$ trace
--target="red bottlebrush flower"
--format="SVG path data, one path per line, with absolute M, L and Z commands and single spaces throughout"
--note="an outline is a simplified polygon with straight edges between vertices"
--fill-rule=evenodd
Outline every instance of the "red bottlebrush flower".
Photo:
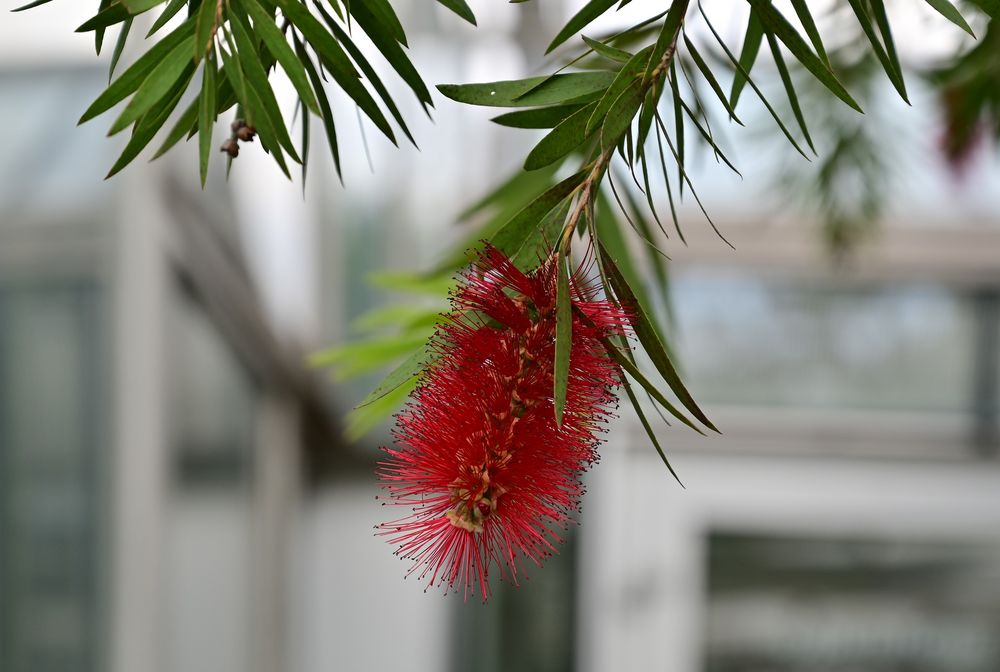
M 610 302 L 595 299 L 596 290 L 577 273 L 571 282 L 573 310 L 572 343 L 565 410 L 561 427 L 555 421 L 553 386 L 557 268 L 553 257 L 529 275 L 522 272 L 500 251 L 488 246 L 464 276 L 452 299 L 453 311 L 432 342 L 439 355 L 397 419 L 394 447 L 385 449 L 389 457 L 379 464 L 378 474 L 393 503 L 413 508 L 407 517 L 378 526 L 398 547 L 396 554 L 414 561 L 410 570 L 430 585 L 463 586 L 466 597 L 478 587 L 484 601 L 490 596 L 489 577 L 494 564 L 502 577 L 517 584 L 526 559 L 538 565 L 555 550 L 583 494 L 579 475 L 597 459 L 597 432 L 609 414 L 621 373 L 600 342 L 601 337 L 624 333 L 628 315 Z

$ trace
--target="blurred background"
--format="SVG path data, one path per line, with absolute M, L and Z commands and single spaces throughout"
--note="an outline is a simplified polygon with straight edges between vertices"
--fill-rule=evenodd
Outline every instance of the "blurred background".
M 339 100 L 346 188 L 339 184 L 325 152 L 315 150 L 307 184 L 288 183 L 260 152 L 246 146 L 227 185 L 219 160 L 204 192 L 199 187 L 193 146 L 102 181 L 122 145 L 101 120 L 76 127 L 76 119 L 107 82 L 107 62 L 94 58 L 92 40 L 71 31 L 93 11 L 86 3 L 55 2 L 0 22 L 0 672 L 218 672 L 667 670 L 671 672 L 998 672 L 1000 661 L 1000 164 L 988 129 L 949 154 L 947 105 L 933 72 L 972 44 L 919 2 L 888 2 L 911 89 L 912 108 L 850 53 L 858 35 L 839 36 L 869 114 L 863 118 L 821 97 L 803 104 L 830 116 L 814 126 L 821 158 L 810 164 L 795 155 L 763 114 L 747 113 L 750 130 L 726 128 L 725 141 L 745 178 L 734 177 L 702 150 L 689 167 L 706 207 L 737 251 L 715 237 L 690 198 L 679 212 L 689 244 L 663 243 L 672 259 L 664 313 L 686 381 L 724 434 L 707 438 L 662 425 L 661 439 L 687 488 L 672 481 L 626 405 L 611 428 L 600 465 L 590 474 L 583 519 L 559 554 L 519 589 L 504 586 L 486 606 L 402 579 L 407 567 L 371 529 L 384 518 L 372 471 L 388 427 L 348 442 L 342 418 L 379 377 L 339 381 L 306 366 L 309 353 L 357 338 L 357 317 L 405 296 L 368 283 L 371 272 L 425 268 L 464 234 L 453 225 L 461 211 L 517 168 L 538 136 L 489 124 L 491 113 L 438 98 L 431 122 L 403 89 L 395 91 L 421 148 L 394 148 L 362 125 L 346 100 Z M 481 26 L 475 30 L 435 4 L 398 0 L 414 60 L 431 84 L 513 78 L 544 71 L 544 44 L 583 2 L 473 3 Z M 746 11 L 708 2 L 731 44 L 739 41 Z M 765 90 L 781 86 L 767 64 L 759 77 Z M 647 9 L 629 7 L 613 20 L 626 24 Z

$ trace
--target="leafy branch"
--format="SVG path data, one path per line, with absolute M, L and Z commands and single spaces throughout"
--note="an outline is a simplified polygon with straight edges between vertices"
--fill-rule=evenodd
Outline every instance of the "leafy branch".
M 510 109 L 492 120 L 502 126 L 546 131 L 524 160 L 523 170 L 504 182 L 466 213 L 485 220 L 428 272 L 402 278 L 403 283 L 445 284 L 486 240 L 524 271 L 555 255 L 559 270 L 554 400 L 558 419 L 564 399 L 571 339 L 568 285 L 575 233 L 593 254 L 606 297 L 629 308 L 642 358 L 624 342 L 606 342 L 609 353 L 628 375 L 625 390 L 658 453 L 667 460 L 631 383 L 645 392 L 655 409 L 697 430 L 716 430 L 681 381 L 656 312 L 669 313 L 665 288 L 669 278 L 664 241 L 685 241 L 677 205 L 687 194 L 722 238 L 701 201 L 686 165 L 695 148 L 706 149 L 718 164 L 740 174 L 722 146 L 722 125 L 744 127 L 740 103 L 751 90 L 791 148 L 808 161 L 825 149 L 816 130 L 816 101 L 853 116 L 863 109 L 848 88 L 850 71 L 827 46 L 829 16 L 817 17 L 805 0 L 790 0 L 794 17 L 784 15 L 770 0 L 747 0 L 748 16 L 740 47 L 726 43 L 699 0 L 672 0 L 667 8 L 621 31 L 584 35 L 596 21 L 630 2 L 590 0 L 557 32 L 546 52 L 559 51 L 563 66 L 548 74 L 516 80 L 437 86 L 438 92 L 459 103 Z M 362 32 L 427 112 L 434 101 L 406 52 L 407 34 L 387 0 L 101 0 L 98 13 L 78 29 L 93 34 L 99 52 L 107 29 L 119 28 L 111 69 L 112 75 L 137 17 L 159 10 L 146 37 L 152 46 L 114 80 L 81 117 L 84 122 L 124 104 L 111 126 L 112 134 L 131 128 L 130 140 L 109 175 L 127 166 L 174 119 L 154 158 L 186 138 L 199 137 L 199 171 L 206 180 L 218 116 L 233 114 L 232 133 L 222 147 L 233 161 L 243 144 L 256 138 L 288 177 L 292 163 L 307 169 L 310 115 L 320 118 L 339 175 L 340 155 L 328 88 L 338 87 L 385 137 L 396 144 L 398 133 L 415 142 L 398 107 L 354 39 Z M 364 428 L 405 395 L 434 356 L 413 324 L 429 332 L 440 317 L 432 310 L 398 321 L 399 339 L 350 345 L 318 355 L 315 364 L 334 364 L 361 357 L 367 367 L 405 359 L 359 406 Z M 925 0 L 926 6 L 968 34 L 985 21 L 987 39 L 937 76 L 955 93 L 955 142 L 965 148 L 964 120 L 996 117 L 995 68 L 987 66 L 985 80 L 970 77 L 971 68 L 995 60 L 997 0 L 971 0 L 972 23 L 948 0 Z M 866 42 L 867 58 L 907 103 L 909 95 L 884 0 L 838 0 L 832 13 L 848 18 Z M 278 74 L 292 83 L 303 115 L 299 143 L 294 142 L 271 84 Z M 765 42 L 788 105 L 773 105 L 758 82 Z M 836 182 L 848 150 L 836 150 L 819 162 L 830 185 Z M 437 0 L 471 24 L 476 21 L 465 0 Z M 661 377 L 665 392 L 642 371 L 650 364 Z M 173 114 L 191 88 L 194 98 L 178 116 Z M 658 211 L 666 206 L 673 225 L 669 231 Z M 17 11 L 52 1 L 36 0 Z M 662 297 L 658 309 L 651 299 L 658 292 Z

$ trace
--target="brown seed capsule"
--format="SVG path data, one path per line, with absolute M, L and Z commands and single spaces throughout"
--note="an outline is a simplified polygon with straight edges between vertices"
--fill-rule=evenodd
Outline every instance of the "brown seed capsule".
M 237 141 L 232 138 L 229 138 L 224 142 L 220 148 L 220 151 L 227 153 L 231 158 L 236 158 L 239 154 L 239 146 Z
M 231 129 L 233 133 L 237 133 L 240 129 L 246 127 L 245 120 L 241 119 L 235 119 L 231 124 Z
M 251 126 L 243 126 L 235 131 L 235 135 L 240 141 L 247 142 L 251 142 L 255 136 L 256 132 L 255 128 Z

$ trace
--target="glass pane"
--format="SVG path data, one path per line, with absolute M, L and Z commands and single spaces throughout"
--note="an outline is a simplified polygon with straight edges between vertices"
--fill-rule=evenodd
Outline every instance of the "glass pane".
M 457 608 L 454 640 L 456 647 L 453 671 L 499 672 L 509 670 L 524 672 L 569 672 L 574 669 L 575 628 L 576 560 L 574 537 L 570 534 L 565 544 L 559 548 L 559 554 L 549 558 L 543 568 L 528 567 L 530 579 L 520 588 L 494 578 L 493 595 L 484 606 L 475 595 Z
M 0 128 L 4 129 L 5 145 L 0 157 L 0 210 L 5 215 L 0 224 L 25 219 L 32 221 L 62 219 L 76 221 L 106 214 L 114 201 L 115 183 L 103 181 L 103 171 L 110 168 L 121 145 L 105 137 L 106 121 L 100 119 L 78 127 L 77 120 L 95 96 L 107 84 L 106 73 L 99 69 L 33 69 L 29 71 L 0 71 Z
M 718 535 L 709 541 L 709 602 L 705 671 L 710 672 L 995 672 L 1000 666 L 1000 548 L 946 543 L 747 537 Z
M 67 284 L 0 286 L 0 669 L 11 672 L 84 672 L 97 669 L 102 622 L 98 570 L 103 526 L 99 476 L 104 459 L 97 439 L 103 415 L 97 329 L 97 292 L 92 286 Z
M 166 511 L 166 624 L 165 671 L 180 672 L 203 669 L 215 672 L 244 672 L 251 668 L 252 522 L 251 487 L 256 391 L 230 347 L 200 308 L 184 295 L 175 302 L 170 360 L 171 478 Z
M 723 404 L 825 407 L 871 410 L 967 411 L 972 387 L 971 373 L 974 327 L 969 303 L 954 293 L 933 285 L 890 285 L 867 289 L 773 282 L 733 275 L 692 272 L 677 278 L 674 295 L 677 324 L 677 348 L 696 398 Z

